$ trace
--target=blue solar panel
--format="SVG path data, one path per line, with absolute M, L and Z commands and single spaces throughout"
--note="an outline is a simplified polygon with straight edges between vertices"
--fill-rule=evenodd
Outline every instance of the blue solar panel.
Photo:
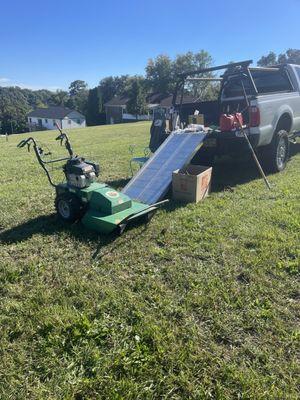
M 201 132 L 191 133 L 173 132 L 145 164 L 136 175 L 125 187 L 122 192 L 127 195 L 132 199 L 151 205 L 160 200 L 166 193 L 172 181 L 172 172 L 183 167 L 189 162 L 195 153 L 201 146 L 205 137 L 205 133 Z

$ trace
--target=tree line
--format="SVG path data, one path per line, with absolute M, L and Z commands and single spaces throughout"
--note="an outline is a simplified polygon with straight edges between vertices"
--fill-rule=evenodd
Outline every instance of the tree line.
M 59 106 L 64 106 L 77 110 L 86 116 L 87 125 L 97 125 L 105 123 L 105 104 L 115 96 L 124 96 L 127 100 L 127 111 L 135 115 L 146 113 L 147 109 L 147 94 L 152 93 L 171 94 L 175 89 L 177 75 L 183 72 L 213 66 L 213 59 L 208 52 L 202 50 L 196 53 L 190 52 L 178 55 L 173 59 L 167 55 L 161 55 L 149 60 L 145 68 L 145 75 L 133 75 L 109 76 L 102 79 L 96 87 L 89 89 L 87 83 L 81 80 L 72 81 L 67 91 L 61 90 L 54 92 L 47 90 L 38 90 L 22 89 L 18 87 L 0 87 L 0 133 L 15 133 L 27 131 L 26 116 L 29 111 L 38 107 Z M 202 100 L 208 100 L 216 98 L 218 91 L 218 85 L 211 81 L 190 81 L 186 88 L 186 92 Z M 282 63 L 300 64 L 300 50 L 290 49 L 284 53 L 277 55 L 273 52 L 261 57 L 256 63 L 260 66 L 267 66 Z M 213 73 L 206 73 L 204 77 L 214 77 Z

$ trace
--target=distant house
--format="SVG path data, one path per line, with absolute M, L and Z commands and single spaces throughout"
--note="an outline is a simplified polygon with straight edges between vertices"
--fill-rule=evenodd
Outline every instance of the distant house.
M 185 105 L 191 105 L 197 102 L 197 98 L 193 96 L 188 95 L 184 95 L 181 100 L 181 95 L 177 95 L 176 102 L 176 106 L 179 106 L 180 104 Z M 173 95 L 167 95 L 169 96 L 165 96 L 160 102 L 159 106 L 167 111 L 172 107 L 173 99 Z
M 135 115 L 129 113 L 127 109 L 127 103 L 129 102 L 129 98 L 125 96 L 116 96 L 106 103 L 105 102 L 106 122 L 108 124 L 113 124 L 117 123 L 134 121 L 139 120 L 149 120 L 150 118 L 148 112 L 147 114 L 135 116 Z
M 129 98 L 125 96 L 116 96 L 106 103 L 105 102 L 106 119 L 106 123 L 110 124 L 133 121 L 140 120 L 151 120 L 154 113 L 156 109 L 164 109 L 167 113 L 172 105 L 173 96 L 159 93 L 154 93 L 147 95 L 147 104 L 148 112 L 144 115 L 140 115 L 136 116 L 128 113 L 127 109 L 127 105 Z M 184 96 L 182 103 L 186 105 L 194 103 L 197 99 L 191 96 Z M 180 96 L 178 96 L 176 102 L 178 106 L 180 103 Z
M 63 129 L 81 128 L 86 127 L 86 120 L 84 115 L 77 111 L 65 107 L 59 106 L 52 106 L 54 107 L 42 108 L 38 108 L 34 110 L 27 114 L 28 126 L 30 131 L 39 130 L 51 130 L 56 129 L 56 123 Z

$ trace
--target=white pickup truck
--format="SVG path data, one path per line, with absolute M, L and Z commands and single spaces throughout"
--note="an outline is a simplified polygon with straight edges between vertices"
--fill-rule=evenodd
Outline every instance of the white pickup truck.
M 233 114 L 240 111 L 248 128 L 249 138 L 266 167 L 274 172 L 281 171 L 285 168 L 289 155 L 289 144 L 299 135 L 300 129 L 300 66 L 287 64 L 268 68 L 247 68 L 247 73 L 241 75 L 240 69 L 228 69 L 223 76 L 219 101 L 220 113 Z M 218 153 L 232 153 L 245 143 L 238 131 L 221 132 L 218 136 Z M 247 106 L 246 97 L 250 104 L 250 110 Z

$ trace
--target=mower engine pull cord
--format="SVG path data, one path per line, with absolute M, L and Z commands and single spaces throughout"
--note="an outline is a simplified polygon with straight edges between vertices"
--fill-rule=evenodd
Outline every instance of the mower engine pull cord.
M 241 131 L 245 139 L 252 154 L 254 160 L 265 183 L 268 189 L 271 190 L 271 187 L 269 182 L 258 159 L 251 143 L 243 127 L 239 118 L 235 118 L 238 122 Z M 249 110 L 250 106 L 250 105 L 246 92 L 243 81 L 241 78 L 241 83 L 243 90 L 244 95 L 248 110 Z

